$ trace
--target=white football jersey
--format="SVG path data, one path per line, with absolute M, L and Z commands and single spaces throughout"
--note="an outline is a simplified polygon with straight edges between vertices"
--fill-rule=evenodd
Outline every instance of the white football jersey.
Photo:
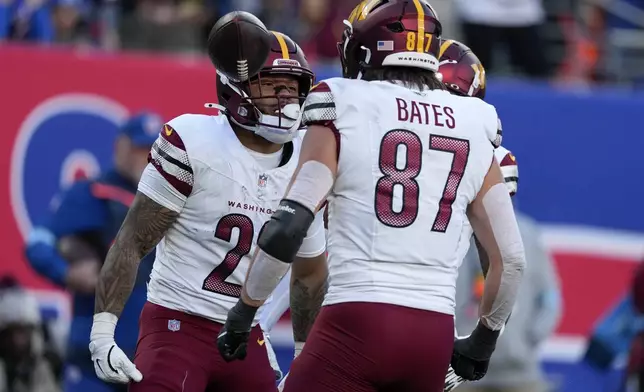
M 493 159 L 493 145 L 498 129 L 497 113 L 494 107 L 478 99 L 455 96 L 446 91 L 416 91 L 390 82 L 337 79 L 324 81 L 313 88 L 303 107 L 304 124 L 321 124 L 333 129 L 338 140 L 339 150 L 337 178 L 329 198 L 328 242 L 330 285 L 324 304 L 347 302 L 381 302 L 450 314 L 454 313 L 455 284 L 462 257 L 458 252 L 467 221 L 466 209 L 478 194 Z
M 281 166 L 268 170 L 262 167 L 239 141 L 224 115 L 212 116 L 186 114 L 176 118 L 166 124 L 150 153 L 150 161 L 139 183 L 139 191 L 163 206 L 180 214 L 156 248 L 156 257 L 148 289 L 148 300 L 158 305 L 196 315 L 221 323 L 225 322 L 228 311 L 237 302 L 260 231 L 280 202 L 297 164 L 301 142 L 299 137 L 284 146 L 284 155 L 291 158 Z M 311 258 L 325 251 L 325 235 L 321 216 L 313 224 L 298 256 Z

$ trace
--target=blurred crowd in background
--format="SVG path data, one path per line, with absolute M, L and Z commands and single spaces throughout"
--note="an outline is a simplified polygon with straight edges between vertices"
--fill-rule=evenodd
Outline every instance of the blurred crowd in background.
M 464 39 L 475 51 L 491 74 L 518 74 L 580 84 L 602 82 L 613 82 L 641 87 L 644 82 L 644 0 L 435 0 L 431 2 L 443 22 L 445 36 Z M 358 0 L 1 0 L 0 5 L 0 39 L 31 41 L 47 44 L 64 44 L 100 48 L 104 50 L 129 49 L 177 52 L 200 55 L 210 28 L 218 17 L 233 9 L 249 11 L 259 16 L 268 27 L 289 34 L 301 45 L 312 60 L 319 63 L 336 62 L 336 43 L 342 30 L 341 20 L 347 16 Z

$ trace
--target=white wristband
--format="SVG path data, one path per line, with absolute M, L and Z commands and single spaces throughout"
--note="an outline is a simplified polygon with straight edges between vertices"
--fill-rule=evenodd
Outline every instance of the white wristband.
M 90 340 L 92 341 L 103 338 L 109 338 L 113 339 L 118 318 L 117 316 L 111 313 L 107 312 L 101 312 L 93 316 L 93 323 L 91 332 L 90 336 Z
M 297 342 L 297 340 L 294 344 L 294 358 L 296 358 L 301 352 L 302 351 L 305 344 L 305 342 Z

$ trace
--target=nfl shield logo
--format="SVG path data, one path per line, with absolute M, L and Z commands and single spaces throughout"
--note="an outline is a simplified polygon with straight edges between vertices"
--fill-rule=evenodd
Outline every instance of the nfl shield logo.
M 262 188 L 266 187 L 267 181 L 267 175 L 263 174 L 260 174 L 258 178 L 258 187 Z
M 175 332 L 180 330 L 180 321 L 178 320 L 169 320 L 168 323 L 168 329 L 171 331 Z

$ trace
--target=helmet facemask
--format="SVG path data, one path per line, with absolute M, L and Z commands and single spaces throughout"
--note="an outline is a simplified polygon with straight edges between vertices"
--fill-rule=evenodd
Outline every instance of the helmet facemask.
M 273 143 L 282 144 L 291 141 L 298 131 L 303 128 L 301 107 L 310 89 L 313 77 L 311 72 L 298 66 L 281 64 L 280 66 L 265 68 L 255 77 L 245 82 L 236 82 L 229 79 L 223 74 L 218 74 L 219 80 L 224 87 L 232 90 L 228 100 L 222 105 L 209 105 L 224 111 L 233 123 L 260 136 Z

